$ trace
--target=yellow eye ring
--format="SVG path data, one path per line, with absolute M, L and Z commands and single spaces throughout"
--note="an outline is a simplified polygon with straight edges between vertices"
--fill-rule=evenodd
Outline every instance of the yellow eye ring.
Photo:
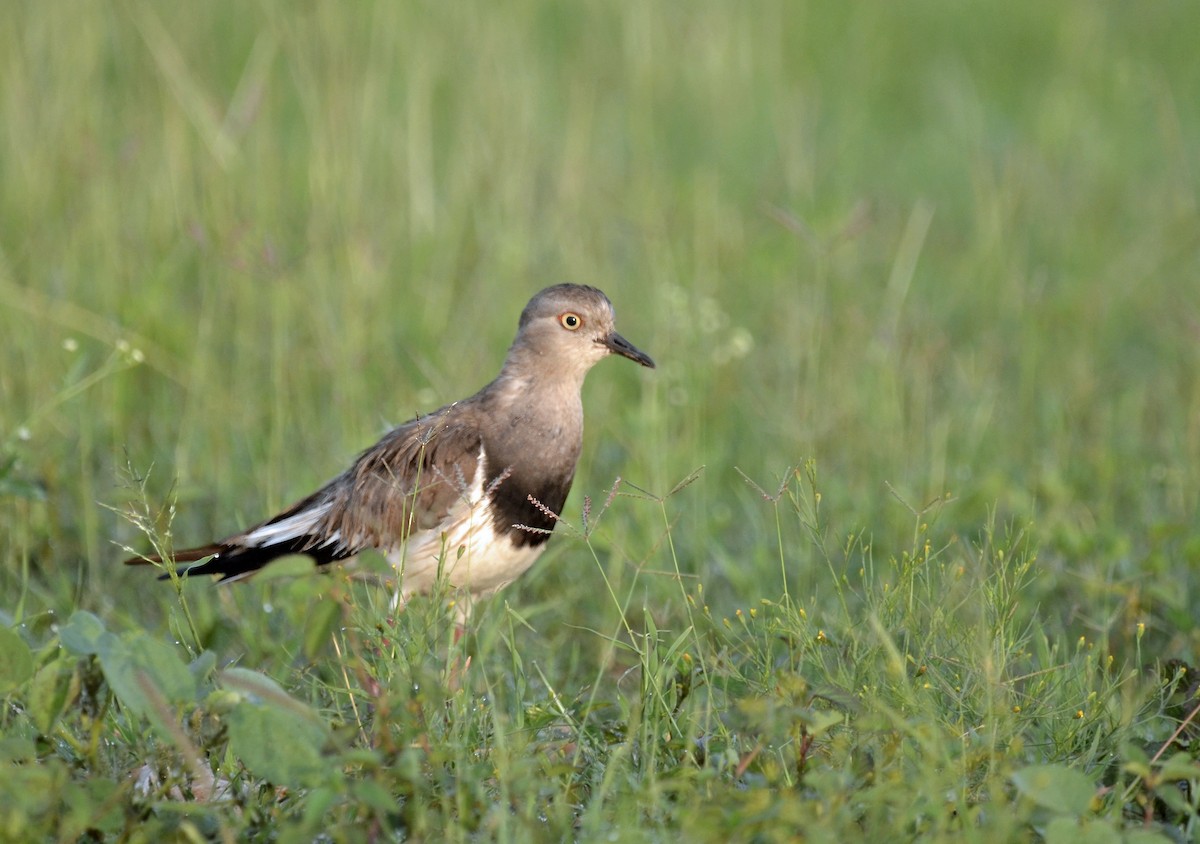
M 572 312 L 560 314 L 559 319 L 561 325 L 568 330 L 574 331 L 581 327 L 583 323 L 582 317 Z

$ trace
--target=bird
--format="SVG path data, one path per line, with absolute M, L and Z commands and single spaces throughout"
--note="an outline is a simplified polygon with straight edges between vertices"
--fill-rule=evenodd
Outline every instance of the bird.
M 653 370 L 655 362 L 616 331 L 613 304 L 601 290 L 583 284 L 556 284 L 536 293 L 521 312 L 517 332 L 497 377 L 472 396 L 413 419 L 389 431 L 337 477 L 277 515 L 223 539 L 166 555 L 140 554 L 125 561 L 127 565 L 174 565 L 179 576 L 220 575 L 219 584 L 248 579 L 277 557 L 307 555 L 318 569 L 348 561 L 369 548 L 383 553 L 397 574 L 396 604 L 403 605 L 414 595 L 429 593 L 443 577 L 460 600 L 455 604 L 462 619 L 474 601 L 495 594 L 528 570 L 544 549 L 570 491 L 581 451 L 584 419 L 581 391 L 587 372 L 601 359 L 616 354 Z

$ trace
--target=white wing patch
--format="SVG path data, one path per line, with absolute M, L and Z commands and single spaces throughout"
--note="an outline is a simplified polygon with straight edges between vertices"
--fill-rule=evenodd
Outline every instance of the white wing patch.
M 251 547 L 260 547 L 288 541 L 312 534 L 318 523 L 330 509 L 330 502 L 324 503 L 305 509 L 279 521 L 261 526 L 246 534 L 243 540 L 244 544 Z M 341 538 L 335 534 L 327 538 L 321 543 L 322 547 L 337 541 Z

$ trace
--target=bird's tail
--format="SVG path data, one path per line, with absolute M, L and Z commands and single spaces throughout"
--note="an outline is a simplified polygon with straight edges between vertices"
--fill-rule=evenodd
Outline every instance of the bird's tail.
M 177 576 L 220 575 L 219 583 L 248 579 L 269 563 L 278 558 L 297 554 L 311 557 L 315 565 L 322 565 L 344 557 L 331 549 L 315 547 L 309 537 L 297 537 L 268 545 L 250 546 L 231 542 L 212 544 L 181 550 L 169 556 L 168 562 L 175 564 Z M 125 565 L 162 565 L 164 561 L 159 554 L 145 554 L 125 560 Z M 160 580 L 170 579 L 170 572 L 165 572 L 159 576 Z
M 322 529 L 322 520 L 332 506 L 325 488 L 294 505 L 278 515 L 244 532 L 220 541 L 175 552 L 169 557 L 179 575 L 221 575 L 220 582 L 246 579 L 275 559 L 291 555 L 309 556 L 317 566 L 351 557 L 356 550 L 346 546 L 336 534 L 331 539 Z M 164 561 L 159 554 L 146 554 L 126 560 L 126 565 L 156 564 L 161 566 Z M 171 573 L 163 573 L 159 579 L 169 579 Z

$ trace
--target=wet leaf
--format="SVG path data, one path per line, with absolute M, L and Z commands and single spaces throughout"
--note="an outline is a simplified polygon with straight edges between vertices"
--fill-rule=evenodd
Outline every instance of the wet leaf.
M 62 644 L 68 651 L 80 656 L 92 655 L 99 652 L 99 643 L 106 631 L 103 622 L 95 615 L 86 611 L 75 611 L 58 633 Z
M 304 645 L 304 654 L 308 659 L 313 659 L 327 643 L 330 636 L 337 627 L 341 619 L 341 605 L 337 600 L 327 597 L 319 601 L 310 614 L 305 626 Z
M 1082 822 L 1070 817 L 1062 816 L 1053 819 L 1046 826 L 1044 837 L 1045 844 L 1122 844 L 1122 834 L 1114 827 L 1100 821 Z
M 1060 814 L 1083 815 L 1089 811 L 1091 801 L 1095 793 L 1095 786 L 1087 776 L 1066 766 L 1050 764 L 1030 766 L 1020 770 L 1012 775 L 1012 782 L 1021 793 L 1038 805 Z
M 0 627 L 0 694 L 6 694 L 25 683 L 33 674 L 34 667 L 32 655 L 28 646 L 17 632 L 7 627 Z
M 162 714 L 157 711 L 145 689 L 144 683 L 151 683 L 168 703 L 176 703 L 194 700 L 196 695 L 196 680 L 173 646 L 140 632 L 126 640 L 107 632 L 99 641 L 99 660 L 108 684 L 121 703 L 138 714 L 156 721 Z
M 79 682 L 75 669 L 76 661 L 73 657 L 65 656 L 50 662 L 38 670 L 30 686 L 28 702 L 30 713 L 37 728 L 42 734 L 49 734 L 71 701 L 78 695 Z
M 230 749 L 252 773 L 275 784 L 296 787 L 312 786 L 328 779 L 321 749 L 327 737 L 327 732 L 322 725 L 300 715 L 290 708 L 244 701 L 230 712 L 225 719 L 229 727 Z

